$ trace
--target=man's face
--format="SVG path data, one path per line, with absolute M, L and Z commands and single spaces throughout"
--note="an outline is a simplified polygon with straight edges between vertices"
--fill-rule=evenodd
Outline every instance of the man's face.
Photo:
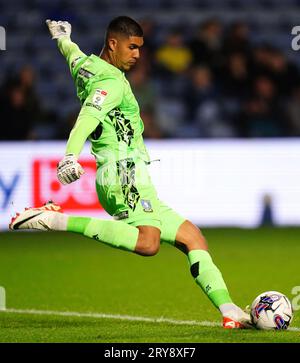
M 133 36 L 128 37 L 130 38 L 124 37 L 118 37 L 115 41 L 113 48 L 115 64 L 116 67 L 123 71 L 128 71 L 137 61 L 140 56 L 140 49 L 144 42 L 143 37 Z

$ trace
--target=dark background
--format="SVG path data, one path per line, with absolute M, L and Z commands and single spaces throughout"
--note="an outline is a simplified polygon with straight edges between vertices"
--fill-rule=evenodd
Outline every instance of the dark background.
M 66 139 L 78 113 L 80 107 L 66 62 L 57 49 L 56 42 L 52 41 L 45 23 L 46 19 L 69 21 L 72 25 L 72 39 L 88 54 L 99 54 L 103 44 L 104 32 L 111 18 L 121 15 L 131 16 L 142 24 L 145 34 L 145 42 L 140 63 L 127 75 L 141 107 L 141 113 L 145 126 L 144 138 L 214 138 L 295 137 L 300 136 L 300 55 L 291 49 L 292 28 L 300 23 L 300 0 L 251 0 L 200 0 L 112 0 L 75 0 L 71 1 L 17 0 L 8 2 L 0 1 L 0 25 L 6 29 L 6 51 L 0 51 L 0 113 L 1 127 L 0 140 L 25 140 Z

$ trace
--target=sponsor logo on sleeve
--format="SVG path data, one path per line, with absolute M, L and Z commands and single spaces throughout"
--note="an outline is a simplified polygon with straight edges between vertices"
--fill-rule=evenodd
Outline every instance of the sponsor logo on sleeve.
M 93 107 L 99 110 L 99 111 L 102 109 L 101 106 L 102 105 L 104 101 L 106 96 L 107 96 L 107 92 L 103 90 L 97 88 L 92 99 L 92 102 L 87 102 L 86 105 L 87 106 Z
M 100 106 L 104 102 L 106 95 L 107 97 L 107 92 L 103 90 L 100 89 L 96 89 L 95 93 L 93 97 L 92 102 L 95 105 Z
M 93 107 L 99 110 L 100 112 L 102 108 L 99 106 L 92 104 L 94 103 L 88 102 L 87 101 L 86 106 Z
M 74 59 L 71 64 L 71 68 L 74 68 L 82 58 L 83 57 L 78 57 Z
M 80 75 L 86 78 L 90 78 L 95 75 L 95 74 L 81 67 L 78 72 L 79 74 Z M 87 65 L 86 62 L 85 65 Z

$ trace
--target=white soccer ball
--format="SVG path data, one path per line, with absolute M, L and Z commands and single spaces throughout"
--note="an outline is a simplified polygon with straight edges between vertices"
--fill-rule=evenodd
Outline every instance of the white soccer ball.
M 251 306 L 251 310 L 250 314 L 253 323 L 257 329 L 267 330 L 278 329 L 287 329 L 291 322 L 293 318 L 293 311 L 292 306 L 288 298 L 283 294 L 279 292 L 275 291 L 268 291 L 263 293 L 256 297 Z

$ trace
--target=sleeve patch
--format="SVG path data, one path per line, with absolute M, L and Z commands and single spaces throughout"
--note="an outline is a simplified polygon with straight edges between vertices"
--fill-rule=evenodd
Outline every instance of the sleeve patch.
M 87 101 L 86 106 L 93 107 L 99 110 L 100 112 L 102 108 L 101 107 L 89 102 L 88 103 Z
M 96 90 L 92 100 L 92 104 L 99 107 L 104 101 L 106 96 L 107 96 L 107 92 L 105 90 L 97 89 Z
M 76 65 L 82 58 L 83 57 L 78 57 L 74 59 L 71 64 L 71 68 L 73 69 Z

